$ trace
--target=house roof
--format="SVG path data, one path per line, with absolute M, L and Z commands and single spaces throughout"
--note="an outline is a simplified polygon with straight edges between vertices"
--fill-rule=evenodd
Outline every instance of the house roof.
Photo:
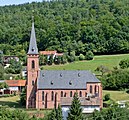
M 56 53 L 56 56 L 63 56 L 63 53 Z
M 34 26 L 34 22 L 32 22 L 32 27 L 31 34 L 29 47 L 28 54 L 38 54 L 38 50 L 36 40 L 35 30 Z
M 27 85 L 26 84 L 26 80 L 5 80 L 6 84 L 10 87 L 23 86 Z
M 97 83 L 100 82 L 95 76 L 95 75 L 90 72 L 91 71 L 83 70 L 68 70 L 70 71 L 66 70 L 43 70 L 39 72 L 39 76 L 37 84 L 37 88 L 40 89 L 86 89 L 86 84 L 89 82 Z
M 56 54 L 57 51 L 40 51 L 40 54 L 46 55 L 50 55 L 53 54 L 51 55 Z

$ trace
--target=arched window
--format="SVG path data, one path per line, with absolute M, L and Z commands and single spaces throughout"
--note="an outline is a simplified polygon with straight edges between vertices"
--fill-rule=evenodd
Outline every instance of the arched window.
M 44 91 L 42 91 L 42 101 L 44 101 Z
M 92 86 L 90 84 L 90 93 L 92 93 Z
M 63 91 L 61 91 L 61 97 L 63 97 Z
M 36 68 L 35 67 L 35 62 L 36 61 L 32 60 L 32 69 Z
M 82 97 L 82 91 L 79 92 L 79 97 Z
M 51 96 L 51 100 L 54 101 L 54 92 L 52 90 Z
M 87 92 L 85 92 L 85 97 L 87 97 Z
M 72 91 L 70 91 L 70 97 L 72 97 Z
M 98 97 L 99 95 L 99 87 L 101 86 L 98 86 Z
M 96 94 L 97 92 L 97 86 L 95 84 L 94 91 Z
M 32 81 L 32 85 L 34 85 L 35 84 L 33 79 Z
M 66 93 L 65 92 L 64 97 L 66 97 Z

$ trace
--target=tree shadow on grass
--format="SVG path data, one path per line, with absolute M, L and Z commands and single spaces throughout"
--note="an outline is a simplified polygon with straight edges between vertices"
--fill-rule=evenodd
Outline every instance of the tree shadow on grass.
M 0 105 L 2 106 L 6 106 L 12 108 L 24 108 L 20 103 L 20 101 L 13 102 L 7 101 L 0 101 Z

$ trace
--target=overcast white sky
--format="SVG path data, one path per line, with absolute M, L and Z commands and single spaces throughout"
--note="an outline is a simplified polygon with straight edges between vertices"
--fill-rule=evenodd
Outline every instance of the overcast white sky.
M 34 1 L 41 2 L 43 1 L 41 0 L 0 0 L 0 6 L 9 5 L 17 4 L 21 4 L 25 3 L 30 2 L 30 3 Z

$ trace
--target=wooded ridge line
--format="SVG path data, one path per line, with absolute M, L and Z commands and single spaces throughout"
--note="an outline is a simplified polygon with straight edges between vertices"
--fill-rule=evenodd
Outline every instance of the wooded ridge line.
M 125 53 L 129 52 L 129 7 L 128 0 L 124 0 L 120 1 L 116 0 L 109 0 L 105 2 L 104 0 L 60 0 L 56 1 L 54 0 L 52 1 L 34 2 L 30 4 L 28 3 L 21 5 L 16 5 L 0 7 L 0 48 L 4 53 L 6 55 L 16 55 L 20 53 L 26 53 L 28 48 L 28 43 L 30 38 L 31 22 L 31 18 L 33 14 L 34 16 L 35 22 L 36 36 L 39 50 L 56 50 L 59 52 L 68 52 L 75 51 L 75 54 L 78 55 L 81 53 L 85 55 L 86 51 L 91 51 L 95 54 L 106 54 L 121 53 Z

